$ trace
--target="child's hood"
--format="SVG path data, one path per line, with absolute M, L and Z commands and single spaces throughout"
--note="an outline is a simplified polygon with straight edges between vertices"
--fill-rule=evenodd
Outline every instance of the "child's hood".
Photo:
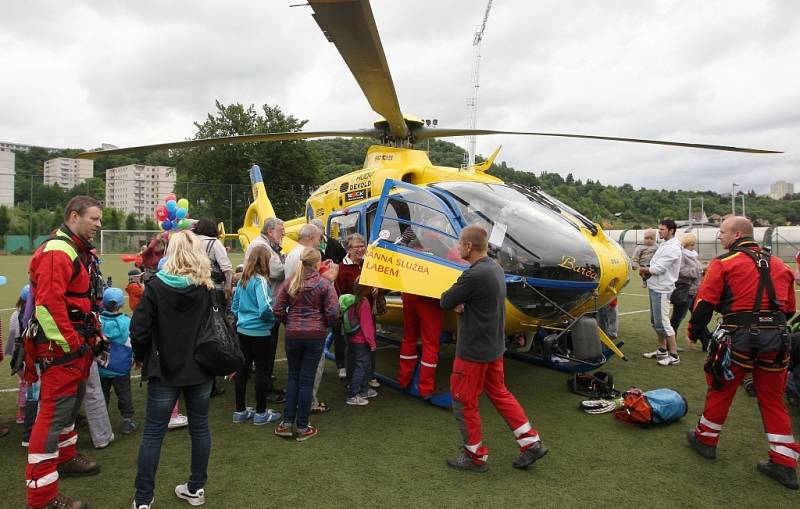
M 101 320 L 104 335 L 110 340 L 116 342 L 125 343 L 129 337 L 130 318 L 122 313 L 111 313 L 104 310 L 100 315 L 100 322 Z

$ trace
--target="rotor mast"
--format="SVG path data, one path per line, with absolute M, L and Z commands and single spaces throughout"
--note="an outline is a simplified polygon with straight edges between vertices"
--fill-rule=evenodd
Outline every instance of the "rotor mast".
M 467 101 L 469 116 L 469 129 L 477 129 L 477 100 L 479 88 L 479 70 L 481 54 L 480 50 L 484 32 L 486 27 L 493 0 L 488 0 L 482 23 L 475 33 L 473 40 L 473 60 L 472 71 L 473 95 Z M 475 162 L 476 144 L 477 136 L 473 135 L 468 138 L 467 146 L 468 156 L 467 167 L 469 171 L 473 171 Z

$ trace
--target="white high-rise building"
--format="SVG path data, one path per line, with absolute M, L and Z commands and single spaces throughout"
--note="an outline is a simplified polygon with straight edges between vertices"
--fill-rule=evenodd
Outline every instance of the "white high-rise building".
M 44 166 L 44 185 L 57 185 L 63 189 L 70 189 L 83 182 L 87 179 L 93 177 L 93 160 L 77 159 L 61 157 L 45 161 Z
M 10 207 L 14 207 L 14 189 L 15 167 L 15 154 L 12 150 L 0 148 L 0 205 L 4 205 Z
M 794 194 L 794 184 L 789 182 L 783 181 L 778 181 L 770 184 L 770 191 L 769 196 L 774 199 L 778 200 L 789 194 Z
M 106 193 L 105 206 L 136 215 L 138 219 L 142 220 L 148 217 L 154 217 L 154 212 L 157 205 L 162 203 L 164 196 L 173 192 L 176 180 L 176 172 L 174 167 L 162 166 L 129 165 L 107 169 L 106 174 Z

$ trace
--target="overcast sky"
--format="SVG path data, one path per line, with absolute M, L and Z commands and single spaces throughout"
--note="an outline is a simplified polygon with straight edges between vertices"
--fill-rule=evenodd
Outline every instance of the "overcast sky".
M 478 127 L 493 129 L 566 132 L 744 146 L 783 150 L 785 155 L 756 155 L 592 141 L 502 136 L 478 138 L 478 153 L 486 155 L 502 143 L 499 159 L 518 169 L 553 171 L 612 184 L 630 183 L 635 187 L 729 191 L 733 181 L 762 193 L 775 180 L 800 181 L 800 1 L 736 0 L 670 1 L 626 0 L 494 0 L 482 46 Z M 305 130 L 365 128 L 376 119 L 344 63 L 313 21 L 309 7 L 288 7 L 303 0 L 153 1 L 27 1 L 3 5 L 0 26 L 0 140 L 58 147 L 94 147 L 103 142 L 122 146 L 183 140 L 195 134 L 194 122 L 213 110 L 214 101 L 277 105 L 290 114 L 310 121 Z M 486 0 L 373 0 L 373 8 L 403 111 L 425 118 L 438 118 L 441 126 L 468 127 L 466 98 L 471 95 L 472 38 L 484 14 Z

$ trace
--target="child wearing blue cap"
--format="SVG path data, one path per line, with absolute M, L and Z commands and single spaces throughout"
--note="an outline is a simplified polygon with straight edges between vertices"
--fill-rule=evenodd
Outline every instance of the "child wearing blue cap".
M 131 394 L 130 371 L 133 361 L 132 350 L 129 336 L 130 318 L 120 311 L 125 301 L 124 295 L 121 289 L 113 287 L 105 290 L 103 294 L 103 310 L 100 315 L 104 335 L 108 338 L 110 345 L 108 350 L 98 360 L 99 375 L 106 404 L 108 404 L 112 385 L 117 397 L 119 410 L 123 418 L 121 433 L 128 434 L 134 431 L 138 426 L 134 418 L 134 408 Z

